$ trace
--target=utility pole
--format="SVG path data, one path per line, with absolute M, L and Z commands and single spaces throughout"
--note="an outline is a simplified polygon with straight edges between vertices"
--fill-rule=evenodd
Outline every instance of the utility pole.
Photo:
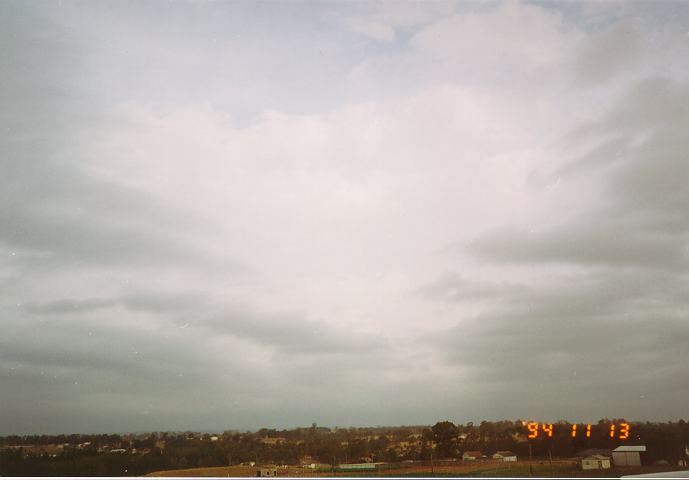
M 533 477 L 533 471 L 532 452 L 532 445 L 530 441 L 529 443 L 529 466 L 530 476 Z
M 433 448 L 434 446 L 433 441 L 431 441 L 430 450 L 430 455 L 431 471 L 432 475 L 434 472 L 433 453 Z

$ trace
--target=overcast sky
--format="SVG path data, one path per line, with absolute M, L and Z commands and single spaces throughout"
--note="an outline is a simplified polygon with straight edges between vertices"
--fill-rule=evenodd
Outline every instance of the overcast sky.
M 603 417 L 661 421 L 689 415 L 689 2 L 463 2 L 20 2 L 0 1 L 0 434 L 278 428 L 317 424 L 335 426 L 419 424 L 507 419 L 593 421 Z

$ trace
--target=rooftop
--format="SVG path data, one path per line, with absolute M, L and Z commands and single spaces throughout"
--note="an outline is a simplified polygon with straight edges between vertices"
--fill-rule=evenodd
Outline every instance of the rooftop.
M 646 450 L 646 446 L 644 445 L 638 446 L 628 445 L 624 445 L 618 447 L 613 450 L 613 452 L 645 452 Z

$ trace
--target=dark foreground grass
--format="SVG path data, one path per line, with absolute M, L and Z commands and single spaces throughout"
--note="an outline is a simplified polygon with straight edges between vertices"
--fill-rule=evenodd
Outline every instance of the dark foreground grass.
M 582 471 L 572 461 L 554 461 L 552 465 L 548 462 L 501 464 L 495 463 L 471 466 L 458 466 L 457 468 L 437 467 L 432 474 L 429 467 L 422 467 L 418 469 L 394 470 L 386 472 L 350 472 L 344 473 L 316 472 L 296 467 L 290 467 L 286 469 L 278 469 L 278 476 L 295 478 L 307 476 L 311 477 L 315 476 L 325 478 L 340 477 L 354 479 L 363 477 L 390 478 L 430 478 L 464 477 L 485 478 L 491 477 L 504 478 L 525 478 L 529 477 L 540 478 L 562 477 L 567 478 L 594 478 L 599 477 L 616 478 L 625 475 L 662 472 L 679 469 L 679 467 L 639 467 L 617 468 L 602 470 L 590 470 Z M 235 467 L 214 467 L 154 472 L 148 475 L 160 477 L 170 476 L 179 477 L 255 477 L 256 467 Z
M 547 464 L 517 465 L 502 466 L 469 472 L 464 476 L 473 477 L 528 477 L 532 476 L 539 477 L 566 477 L 573 476 L 574 472 L 579 471 L 572 465 L 555 463 L 551 465 Z
M 421 472 L 410 472 L 366 475 L 366 476 L 387 477 L 424 478 L 432 477 L 436 478 L 449 477 L 495 477 L 508 478 L 512 477 L 516 478 L 527 477 L 565 477 L 576 476 L 577 469 L 573 464 L 553 463 L 552 466 L 549 464 L 538 464 L 490 465 L 478 466 L 474 469 L 461 471 L 461 472 L 443 471 L 432 473 L 427 471 Z

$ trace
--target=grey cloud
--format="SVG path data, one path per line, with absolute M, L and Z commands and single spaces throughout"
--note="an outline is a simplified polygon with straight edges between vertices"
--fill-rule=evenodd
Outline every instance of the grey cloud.
M 54 268 L 58 265 L 188 265 L 199 265 L 232 271 L 239 269 L 238 263 L 226 259 L 214 257 L 184 237 L 189 231 L 212 232 L 214 226 L 200 218 L 162 204 L 156 198 L 139 191 L 98 178 L 83 167 L 78 134 L 91 122 L 104 119 L 104 107 L 100 99 L 85 101 L 83 95 L 78 95 L 79 73 L 84 69 L 83 45 L 75 35 L 60 27 L 34 6 L 8 2 L 4 6 L 0 22 L 1 68 L 4 73 L 0 93 L 4 107 L 0 113 L 0 225 L 0 243 L 13 249 L 30 251 L 32 256 L 19 256 L 15 262 L 26 260 L 26 267 Z
M 637 153 L 627 165 L 620 169 L 619 175 L 613 178 L 610 185 L 611 194 L 616 201 L 617 208 L 621 211 L 633 210 L 655 215 L 659 218 L 670 217 L 683 227 L 685 232 L 689 231 L 689 193 L 685 183 L 689 175 L 689 163 L 685 155 L 689 148 L 689 140 L 682 125 L 689 125 L 689 114 L 675 126 L 656 132 L 638 148 Z M 682 100 L 689 105 L 689 96 Z
M 60 314 L 76 314 L 87 313 L 112 306 L 117 304 L 116 299 L 102 298 L 89 298 L 85 299 L 64 299 L 47 302 L 39 302 L 31 301 L 22 306 L 29 313 L 45 315 Z
M 187 292 L 166 293 L 149 291 L 138 291 L 124 295 L 122 299 L 123 304 L 129 309 L 134 310 L 158 313 L 187 313 L 192 312 L 200 315 L 207 308 L 211 306 L 208 298 L 202 294 Z
M 373 374 L 369 372 L 371 361 L 386 368 L 391 365 L 384 352 L 370 347 L 364 337 L 302 321 L 297 316 L 281 315 L 280 320 L 288 320 L 290 325 L 276 326 L 277 316 L 259 315 L 237 306 L 232 313 L 235 321 L 231 324 L 201 326 L 200 321 L 182 330 L 172 322 L 164 322 L 155 328 L 137 329 L 110 321 L 120 315 L 103 313 L 96 318 L 64 314 L 59 322 L 52 316 L 42 319 L 21 316 L 22 309 L 5 310 L 5 334 L 0 340 L 0 378 L 6 387 L 0 393 L 4 415 L 0 417 L 0 432 L 20 432 L 33 429 L 41 431 L 113 431 L 113 420 L 125 416 L 150 429 L 247 427 L 259 422 L 285 422 L 311 418 L 308 411 L 300 412 L 304 395 L 329 401 L 328 396 L 320 397 L 326 384 L 343 388 L 368 382 Z M 254 359 L 244 358 L 236 351 L 208 350 L 208 346 L 224 336 L 231 336 L 274 354 L 269 362 L 270 371 L 264 371 L 266 364 L 256 365 Z M 53 415 L 27 417 L 27 408 L 41 412 L 43 399 L 49 399 Z M 202 411 L 190 425 L 188 408 L 190 403 Z M 280 413 L 286 402 L 295 416 L 281 419 Z M 247 319 L 245 324 L 237 325 L 237 318 Z M 99 417 L 85 422 L 83 415 Z M 151 418 L 141 416 L 143 411 L 150 412 Z M 353 341 L 360 341 L 363 346 L 354 347 Z M 147 291 L 143 297 L 157 296 Z M 307 401 L 315 408 L 318 401 Z M 314 364 L 313 354 L 320 356 Z
M 675 306 L 686 301 L 689 290 L 682 281 L 682 272 L 670 272 L 659 270 L 609 267 L 605 268 L 589 269 L 584 273 L 565 275 L 545 272 L 537 278 L 534 285 L 521 284 L 505 288 L 503 284 L 478 283 L 486 292 L 493 290 L 492 295 L 487 293 L 479 297 L 494 306 L 490 311 L 522 318 L 532 316 L 536 318 L 558 318 L 562 320 L 575 321 L 580 318 L 601 318 L 607 315 L 622 312 L 632 312 L 651 306 L 659 311 L 675 311 Z M 444 288 L 453 289 L 458 287 L 450 281 L 444 279 Z M 443 295 L 444 300 L 463 301 L 462 297 L 449 297 Z M 471 281 L 463 279 L 458 286 L 470 285 Z
M 616 130 L 630 132 L 640 128 L 647 129 L 652 132 L 679 126 L 689 115 L 689 87 L 685 84 L 665 77 L 649 77 L 636 84 L 627 95 L 620 100 L 603 120 L 590 126 L 589 131 L 593 132 L 598 129 L 609 130 Z
M 4 407 L 0 419 L 0 432 L 44 431 L 111 431 L 118 423 L 112 419 L 133 418 L 151 428 L 167 428 L 165 422 L 189 429 L 192 425 L 184 424 L 189 403 L 214 414 L 216 421 L 226 421 L 229 427 L 241 419 L 233 418 L 232 411 L 223 410 L 225 402 L 262 394 L 265 389 L 258 377 L 239 357 L 215 355 L 204 348 L 209 338 L 201 332 L 190 329 L 181 330 L 173 326 L 139 330 L 110 321 L 114 316 L 88 320 L 83 317 L 44 321 L 4 313 L 3 335 L 0 341 L 0 378 L 4 387 L 0 392 L 0 404 Z M 32 420 L 26 414 L 45 410 L 45 403 L 49 403 L 52 414 L 39 422 L 40 412 Z M 148 420 L 139 416 L 147 409 L 153 418 Z
M 27 302 L 21 309 L 35 315 L 60 316 L 64 319 L 70 319 L 70 315 L 91 313 L 111 307 L 121 307 L 131 311 L 154 313 L 169 327 L 178 328 L 183 321 L 188 331 L 203 332 L 204 336 L 228 335 L 274 351 L 307 357 L 314 355 L 342 355 L 354 353 L 361 355 L 384 352 L 391 346 L 384 336 L 350 332 L 345 328 L 329 324 L 324 321 L 309 320 L 296 313 L 258 313 L 249 307 L 237 306 L 231 308 L 214 303 L 207 297 L 199 293 L 179 292 L 165 292 L 146 290 L 135 290 L 110 298 L 63 299 L 46 302 Z M 89 330 L 91 324 L 87 322 L 83 324 L 82 330 Z
M 275 315 L 257 314 L 247 309 L 220 313 L 200 324 L 217 333 L 231 335 L 237 338 L 246 339 L 261 345 L 273 347 L 291 354 L 308 355 L 320 355 L 367 352 L 386 349 L 390 346 L 385 338 L 377 335 L 354 333 L 345 328 L 333 326 L 325 322 L 306 319 L 297 314 L 279 314 Z
M 686 241 L 684 237 L 669 232 L 655 231 L 637 222 L 621 222 L 612 215 L 608 218 L 597 218 L 585 217 L 578 222 L 565 223 L 560 226 L 533 232 L 513 230 L 502 230 L 489 233 L 473 242 L 469 250 L 487 260 L 522 263 L 540 262 L 567 263 L 592 266 L 599 265 L 636 266 L 652 268 L 685 269 L 689 260 L 684 246 Z
M 111 298 L 63 299 L 44 302 L 28 302 L 22 306 L 23 310 L 35 315 L 60 315 L 65 318 L 75 314 L 85 314 L 112 307 L 122 307 L 128 310 L 157 314 L 171 326 L 179 327 L 180 322 L 185 322 L 193 330 L 204 330 L 209 335 L 229 335 L 271 349 L 304 356 L 319 355 L 338 355 L 350 353 L 381 352 L 390 347 L 387 339 L 378 335 L 354 333 L 344 328 L 331 325 L 326 322 L 306 319 L 303 315 L 292 313 L 260 314 L 247 307 L 237 306 L 230 308 L 215 303 L 202 294 L 185 292 L 163 292 L 147 290 L 136 290 Z
M 23 249 L 43 254 L 40 259 L 32 258 L 28 259 L 32 265 L 76 264 L 113 266 L 124 263 L 141 265 L 207 265 L 234 271 L 239 268 L 236 263 L 213 257 L 184 239 L 180 233 L 186 230 L 175 226 L 185 224 L 184 216 L 172 221 L 171 212 L 159 207 L 154 207 L 155 202 L 137 193 L 90 178 L 69 166 L 63 166 L 37 159 L 10 159 L 1 165 L 5 174 L 2 179 L 0 221 L 3 225 L 0 240 L 11 248 Z M 23 166 L 17 166 L 16 162 L 29 162 Z
M 630 146 L 630 139 L 625 135 L 618 135 L 610 139 L 605 140 L 591 149 L 585 154 L 566 164 L 553 173 L 553 177 L 560 175 L 567 177 L 579 174 L 584 174 L 589 173 L 593 170 L 603 168 L 621 160 L 629 154 Z M 581 141 L 576 132 L 572 132 L 569 144 Z
M 305 356 L 315 355 L 357 353 L 384 351 L 389 348 L 388 340 L 382 336 L 350 332 L 345 328 L 333 326 L 324 321 L 309 320 L 296 313 L 259 314 L 249 307 L 237 306 L 231 308 L 217 304 L 203 294 L 186 292 L 166 292 L 147 290 L 133 290 L 111 298 L 62 299 L 45 302 L 28 302 L 21 306 L 22 310 L 35 315 L 61 315 L 65 319 L 75 314 L 81 315 L 112 307 L 122 307 L 129 310 L 156 314 L 169 325 L 178 327 L 183 320 L 193 331 L 205 330 L 207 335 L 229 335 L 267 348 Z M 88 324 L 84 324 L 84 329 L 88 328 Z
M 642 48 L 642 36 L 634 27 L 617 24 L 607 30 L 587 39 L 577 53 L 574 66 L 575 77 L 579 83 L 586 85 L 593 85 L 603 83 L 634 65 L 643 53 Z
M 581 411 L 581 398 L 610 405 L 624 405 L 625 415 L 651 418 L 658 410 L 678 411 L 679 405 L 671 396 L 660 393 L 669 386 L 681 397 L 689 396 L 689 383 L 684 373 L 689 367 L 689 347 L 684 339 L 689 338 L 687 271 L 689 264 L 689 198 L 685 184 L 689 176 L 686 154 L 689 146 L 684 126 L 689 124 L 689 92 L 686 85 L 652 77 L 638 83 L 598 121 L 581 126 L 565 139 L 564 146 L 579 147 L 582 143 L 594 146 L 553 173 L 567 182 L 582 184 L 594 179 L 602 185 L 603 196 L 595 209 L 564 218 L 533 219 L 532 226 L 542 223 L 548 227 L 494 230 L 478 237 L 467 248 L 474 258 L 496 266 L 507 265 L 530 268 L 531 285 L 512 291 L 495 286 L 482 287 L 484 309 L 481 314 L 462 318 L 453 329 L 427 337 L 428 344 L 439 346 L 443 356 L 458 367 L 460 378 L 485 392 L 509 390 L 514 397 L 539 406 L 539 412 L 557 411 L 570 406 Z M 471 279 L 446 279 L 436 282 L 438 299 L 462 301 L 463 297 L 442 296 L 442 292 L 456 288 L 471 292 Z M 560 266 L 571 269 L 566 275 Z
M 413 294 L 432 299 L 440 299 L 448 301 L 477 300 L 484 300 L 489 299 L 493 301 L 512 296 L 525 291 L 526 287 L 523 285 L 508 283 L 495 283 L 474 281 L 466 277 L 456 273 L 448 273 L 438 279 L 420 287 L 414 290 Z
M 193 312 L 200 314 L 210 305 L 208 298 L 202 295 L 188 292 L 178 292 L 174 293 L 139 290 L 109 298 L 87 298 L 81 299 L 69 298 L 43 302 L 30 301 L 22 305 L 23 309 L 30 313 L 40 315 L 56 315 L 88 313 L 107 308 L 121 306 L 129 310 L 155 313 L 160 314 L 183 314 Z
M 619 140 L 627 140 L 630 144 L 636 134 L 647 134 L 678 126 L 687 118 L 689 106 L 687 102 L 687 85 L 666 77 L 652 76 L 638 81 L 627 90 L 600 119 L 584 123 L 575 127 L 563 140 L 564 148 L 573 147 L 582 141 L 614 135 Z
M 600 175 L 604 180 L 606 197 L 596 211 L 574 218 L 564 219 L 556 226 L 532 232 L 522 231 L 495 231 L 477 239 L 469 248 L 484 259 L 513 262 L 557 262 L 587 265 L 643 266 L 652 268 L 683 269 L 687 267 L 689 220 L 689 191 L 685 184 L 689 174 L 689 164 L 685 157 L 689 144 L 683 126 L 689 124 L 689 88 L 661 79 L 648 79 L 635 86 L 601 121 L 580 129 L 574 138 L 599 137 L 606 139 L 592 150 L 565 165 L 559 172 L 568 180 L 583 181 L 582 175 Z
M 648 388 L 645 376 L 671 372 L 668 380 L 679 381 L 678 373 L 687 367 L 686 359 L 687 349 L 684 339 L 688 332 L 685 318 L 664 317 L 656 314 L 589 317 L 577 317 L 577 312 L 565 312 L 559 306 L 560 317 L 540 317 L 536 315 L 496 312 L 463 322 L 452 331 L 443 333 L 444 349 L 449 359 L 468 369 L 470 381 L 515 383 L 547 377 L 554 381 L 552 389 L 559 392 L 562 383 L 578 381 L 583 385 L 601 382 L 613 377 L 615 372 L 633 368 L 638 372 L 621 380 L 636 384 L 640 388 Z M 537 370 L 530 369 L 529 365 L 537 366 Z
M 519 398 L 536 406 L 537 413 L 573 408 L 585 412 L 588 408 L 581 399 L 613 405 L 639 417 L 652 417 L 658 409 L 677 409 L 677 404 L 668 397 L 656 393 L 671 385 L 677 395 L 689 395 L 689 383 L 683 373 L 689 365 L 689 349 L 685 341 L 689 333 L 689 321 L 677 302 L 677 296 L 688 293 L 678 280 L 662 274 L 624 274 L 615 270 L 605 270 L 593 275 L 584 275 L 564 281 L 558 281 L 548 288 L 538 287 L 515 295 L 506 303 L 496 304 L 485 313 L 463 319 L 452 329 L 430 336 L 425 340 L 461 370 L 457 381 L 471 384 L 485 394 L 496 389 L 510 392 L 510 398 Z M 490 402 L 497 407 L 505 408 L 502 395 Z
M 180 349 L 172 358 L 165 345 L 183 341 L 174 327 L 170 326 L 165 329 L 138 330 L 110 321 L 115 316 L 102 314 L 96 318 L 66 315 L 58 321 L 51 317 L 45 320 L 23 318 L 15 313 L 6 323 L 8 331 L 3 340 L 2 357 L 5 362 L 16 362 L 46 367 L 62 367 L 79 370 L 105 370 L 112 373 L 118 370 L 125 372 L 161 371 L 174 370 L 174 366 L 186 363 L 189 368 L 199 361 L 198 353 L 191 349 Z M 37 330 L 42 335 L 30 335 Z

